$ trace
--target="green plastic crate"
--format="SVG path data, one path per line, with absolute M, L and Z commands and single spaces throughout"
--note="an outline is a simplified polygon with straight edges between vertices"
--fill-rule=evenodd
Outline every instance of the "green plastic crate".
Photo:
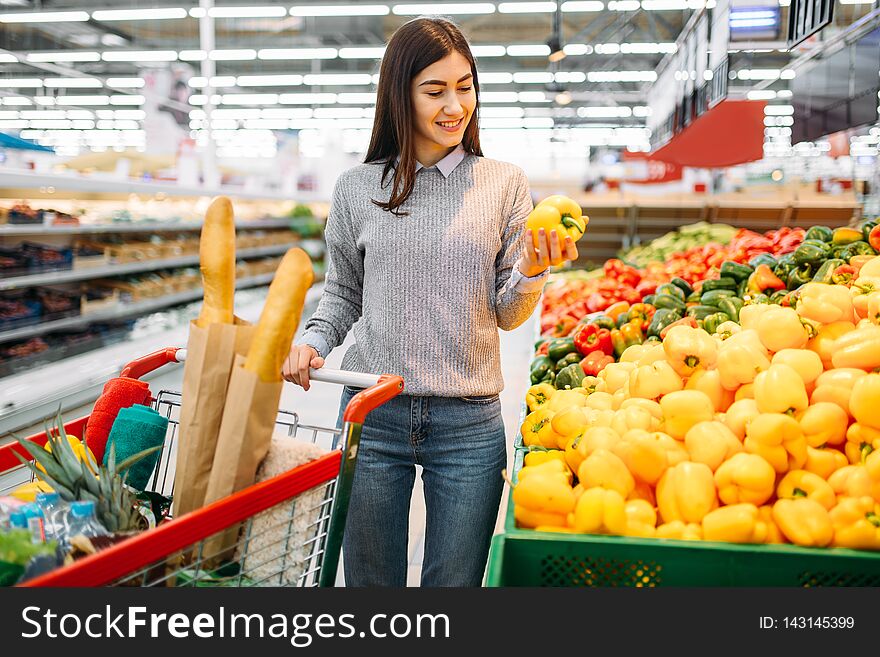
M 742 545 L 729 543 L 540 532 L 516 528 L 512 501 L 509 497 L 504 533 L 493 537 L 486 579 L 486 586 L 541 586 L 545 587 L 600 586 L 654 587 L 667 586 L 880 586 L 880 553 L 839 548 L 809 548 L 787 545 Z M 522 444 L 521 436 L 516 436 L 512 477 L 516 481 L 527 449 Z

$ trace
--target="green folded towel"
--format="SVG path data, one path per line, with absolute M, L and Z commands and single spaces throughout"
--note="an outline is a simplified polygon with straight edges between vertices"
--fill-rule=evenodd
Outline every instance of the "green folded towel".
M 136 404 L 130 407 L 121 409 L 114 422 L 108 438 L 107 448 L 104 453 L 104 465 L 108 462 L 111 443 L 115 445 L 116 459 L 117 463 L 143 450 L 163 445 L 169 423 L 168 419 L 150 407 Z M 133 464 L 127 471 L 127 484 L 142 492 L 146 487 L 159 459 L 160 450 Z

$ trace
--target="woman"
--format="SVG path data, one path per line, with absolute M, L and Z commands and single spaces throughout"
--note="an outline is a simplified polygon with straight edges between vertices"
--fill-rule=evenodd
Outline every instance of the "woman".
M 416 464 L 422 465 L 426 507 L 426 539 L 421 582 L 423 586 L 480 586 L 502 491 L 501 471 L 506 465 L 505 435 L 498 393 L 502 390 L 498 329 L 511 330 L 523 323 L 535 309 L 548 268 L 578 256 L 570 237 L 562 250 L 554 232 L 533 237 L 523 224 L 532 207 L 526 176 L 518 167 L 482 157 L 479 140 L 477 68 L 465 38 L 454 24 L 439 18 L 417 18 L 400 27 L 390 39 L 381 66 L 372 139 L 364 163 L 344 172 L 336 182 L 325 232 L 329 261 L 323 296 L 284 366 L 284 378 L 309 389 L 309 367 L 318 368 L 352 328 L 356 343 L 344 354 L 343 369 L 403 375 L 406 392 L 369 415 L 363 429 L 343 546 L 345 579 L 347 586 L 406 586 L 408 517 Z M 340 413 L 356 390 L 345 388 Z

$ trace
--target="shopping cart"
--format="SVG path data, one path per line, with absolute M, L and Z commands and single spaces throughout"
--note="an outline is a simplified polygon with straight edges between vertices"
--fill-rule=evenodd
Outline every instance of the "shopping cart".
M 102 550 L 23 583 L 27 586 L 257 586 L 264 585 L 334 586 L 362 425 L 368 413 L 403 391 L 403 378 L 321 369 L 312 371 L 311 380 L 362 388 L 345 407 L 342 428 L 325 428 L 302 423 L 297 413 L 279 410 L 275 429 L 293 438 L 329 444 L 331 451 L 274 478 L 256 484 L 202 508 L 122 540 Z M 181 393 L 162 391 L 151 400 L 152 406 L 169 419 L 168 432 L 147 490 L 167 496 L 172 496 Z M 17 442 L 0 448 L 0 481 L 6 482 L 0 490 L 0 496 L 33 477 L 14 454 L 29 455 Z M 137 378 L 165 364 L 185 360 L 185 349 L 167 348 L 134 361 L 122 370 L 122 376 Z M 217 554 L 208 554 L 211 538 L 240 523 L 241 531 L 233 552 L 225 545 L 223 555 L 235 554 L 235 558 L 218 563 Z M 88 416 L 64 424 L 68 433 L 81 437 Z M 45 432 L 27 438 L 39 445 L 46 444 Z

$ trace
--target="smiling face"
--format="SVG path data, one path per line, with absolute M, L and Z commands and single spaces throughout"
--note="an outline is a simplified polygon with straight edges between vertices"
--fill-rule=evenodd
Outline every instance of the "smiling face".
M 476 108 L 477 101 L 470 64 L 464 56 L 456 51 L 420 71 L 411 82 L 411 93 L 413 112 L 416 159 L 424 166 L 431 166 L 444 157 L 459 144 Z

